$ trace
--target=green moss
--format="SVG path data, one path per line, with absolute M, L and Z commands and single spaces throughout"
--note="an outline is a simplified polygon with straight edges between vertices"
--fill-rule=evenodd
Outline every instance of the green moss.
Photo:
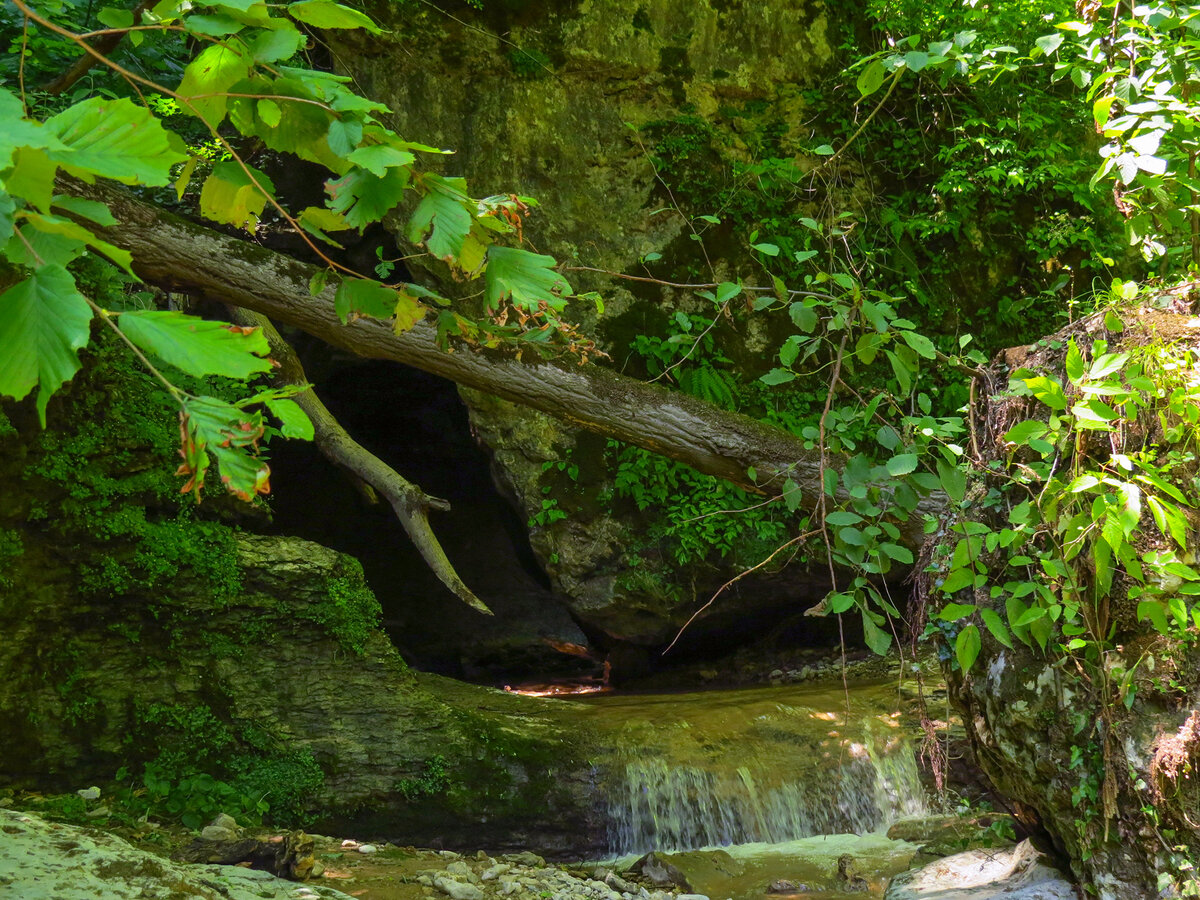
M 21 538 L 20 533 L 15 530 L 0 528 L 0 589 L 8 589 L 15 586 L 15 560 L 24 554 L 24 548 Z
M 410 802 L 442 793 L 450 786 L 446 758 L 438 753 L 424 763 L 424 771 L 418 776 L 399 780 L 393 788 Z
M 528 80 L 534 80 L 546 77 L 552 73 L 552 62 L 549 56 L 537 49 L 514 48 L 507 53 L 506 57 L 516 77 Z
M 328 580 L 324 587 L 325 601 L 290 611 L 297 617 L 318 625 L 339 642 L 343 648 L 357 655 L 362 655 L 369 637 L 378 628 L 382 611 L 377 599 L 365 582 L 360 564 L 351 558 L 345 558 L 344 571 Z

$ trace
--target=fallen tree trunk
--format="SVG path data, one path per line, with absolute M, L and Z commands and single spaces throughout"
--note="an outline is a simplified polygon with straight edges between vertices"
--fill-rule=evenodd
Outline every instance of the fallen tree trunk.
M 656 452 L 760 495 L 778 494 L 789 477 L 802 489 L 804 506 L 816 509 L 822 485 L 820 455 L 795 436 L 755 419 L 719 408 L 693 396 L 633 379 L 599 366 L 559 360 L 523 361 L 504 351 L 443 350 L 437 346 L 435 325 L 427 321 L 398 336 L 386 322 L 364 318 L 342 325 L 334 310 L 332 285 L 314 298 L 307 287 L 318 269 L 280 253 L 202 227 L 142 201 L 118 187 L 103 184 L 87 185 L 76 182 L 70 188 L 77 195 L 107 203 L 120 223 L 103 231 L 106 240 L 133 253 L 135 271 L 147 281 L 249 309 L 297 328 L 359 356 L 393 360 L 549 414 L 578 427 Z M 904 529 L 905 542 L 914 547 L 921 542 L 920 523 L 915 516 Z M 922 502 L 922 511 L 937 512 L 945 499 L 935 494 Z

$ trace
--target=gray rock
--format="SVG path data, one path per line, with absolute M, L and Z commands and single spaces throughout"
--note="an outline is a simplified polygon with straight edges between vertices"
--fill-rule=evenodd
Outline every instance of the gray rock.
M 64 824 L 49 823 L 33 815 L 0 808 L 0 829 L 5 837 L 0 843 L 0 893 L 7 897 L 35 900 L 160 900 L 185 896 L 194 900 L 296 900 L 303 895 L 312 900 L 351 900 L 347 895 L 333 889 L 315 885 L 299 886 L 264 872 L 232 866 L 183 864 L 164 859 L 136 848 L 114 836 Z
M 896 877 L 887 888 L 884 900 L 999 900 L 1075 900 L 1077 894 L 1074 886 L 1038 851 L 1026 840 L 1007 850 L 974 850 L 954 855 Z
M 85 800 L 95 800 L 99 799 L 101 792 L 99 787 L 93 786 L 85 789 L 81 789 L 77 791 L 78 795 Z
M 372 854 L 378 852 L 378 847 L 371 844 L 363 844 L 357 848 L 358 852 L 362 854 Z
M 446 876 L 441 876 L 434 879 L 434 886 L 454 900 L 482 900 L 484 894 L 481 889 L 472 884 L 455 880 Z

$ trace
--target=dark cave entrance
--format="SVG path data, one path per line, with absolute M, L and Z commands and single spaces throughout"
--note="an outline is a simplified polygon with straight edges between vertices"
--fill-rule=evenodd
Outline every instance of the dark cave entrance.
M 298 535 L 357 557 L 383 608 L 385 629 L 407 661 L 420 669 L 475 681 L 578 676 L 598 671 L 600 663 L 555 651 L 549 641 L 585 645 L 588 641 L 553 592 L 528 543 L 524 524 L 490 481 L 488 453 L 472 437 L 466 409 L 451 382 L 398 364 L 329 356 L 327 348 L 300 339 L 298 348 L 325 404 L 358 441 L 428 493 L 450 501 L 452 511 L 431 513 L 433 527 L 460 576 L 497 615 L 488 617 L 469 608 L 442 585 L 423 562 L 387 503 L 369 505 L 349 476 L 328 462 L 311 443 L 283 440 L 271 445 L 274 525 L 279 532 Z

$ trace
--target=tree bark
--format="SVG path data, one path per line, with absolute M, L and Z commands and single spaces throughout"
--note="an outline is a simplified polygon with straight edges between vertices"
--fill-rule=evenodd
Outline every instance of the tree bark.
M 105 239 L 133 254 L 135 269 L 143 279 L 167 288 L 201 294 L 216 301 L 240 306 L 297 328 L 359 356 L 393 360 L 555 416 L 572 425 L 650 450 L 763 496 L 778 494 L 789 477 L 801 488 L 805 508 L 815 509 L 822 485 L 820 454 L 806 447 L 803 440 L 773 426 L 712 405 L 696 397 L 633 379 L 599 366 L 562 360 L 522 361 L 504 350 L 440 349 L 434 324 L 425 321 L 398 335 L 388 323 L 364 317 L 343 325 L 335 314 L 332 285 L 313 298 L 307 287 L 318 269 L 277 252 L 202 227 L 142 201 L 121 188 L 107 184 L 85 185 L 75 181 L 68 189 L 76 195 L 107 203 L 120 224 L 102 230 Z M 901 527 L 908 546 L 920 546 L 922 535 L 919 515 Z M 922 501 L 919 511 L 936 513 L 944 508 L 945 498 L 936 493 Z M 830 458 L 829 465 L 838 467 L 841 460 Z

